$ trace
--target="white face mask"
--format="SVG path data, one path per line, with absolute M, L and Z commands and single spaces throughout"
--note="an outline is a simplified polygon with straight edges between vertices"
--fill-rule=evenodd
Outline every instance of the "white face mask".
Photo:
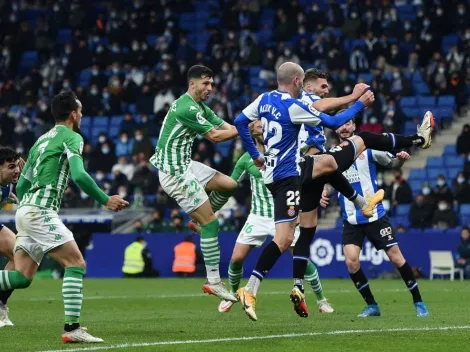
M 98 140 L 99 140 L 99 143 L 104 143 L 106 141 L 106 137 L 104 136 L 100 136 Z
M 443 67 L 439 67 L 439 73 L 443 74 L 445 72 L 445 68 Z
M 120 141 L 123 143 L 127 143 L 128 142 L 128 138 L 126 137 L 121 137 Z
M 142 135 L 136 135 L 135 137 L 136 141 L 142 141 L 143 137 Z
M 429 195 L 431 191 L 430 188 L 426 187 L 422 189 L 423 196 L 424 195 Z
M 458 176 L 457 181 L 459 184 L 463 184 L 465 182 L 465 178 L 463 177 L 459 177 Z
M 438 206 L 439 210 L 443 211 L 446 210 L 447 210 L 447 204 L 443 203 L 440 203 Z
M 378 122 L 377 118 L 373 117 L 371 117 L 369 121 L 371 124 L 376 124 Z
M 438 180 L 437 183 L 437 185 L 441 187 L 445 185 L 445 181 L 443 180 Z
M 121 196 L 123 198 L 127 197 L 127 192 L 123 191 L 121 191 L 120 193 L 119 191 L 119 196 Z
M 99 182 L 100 181 L 104 179 L 104 174 L 98 173 L 96 174 L 96 178 Z

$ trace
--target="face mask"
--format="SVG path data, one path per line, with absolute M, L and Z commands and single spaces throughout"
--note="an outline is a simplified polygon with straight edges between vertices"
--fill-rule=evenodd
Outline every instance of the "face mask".
M 400 73 L 398 72 L 394 72 L 393 75 L 395 79 L 401 78 L 400 77 Z
M 443 74 L 445 72 L 445 68 L 443 67 L 439 67 L 439 73 Z
M 387 126 L 393 126 L 393 120 L 388 119 L 384 121 L 384 124 Z
M 441 187 L 445 185 L 445 181 L 443 180 L 438 180 L 437 183 L 437 185 Z
M 100 143 L 104 143 L 106 141 L 106 137 L 105 136 L 101 136 L 98 138 L 99 142 Z
M 119 67 L 114 67 L 113 66 L 112 71 L 114 74 L 118 74 L 119 72 Z
M 426 28 L 427 27 L 430 25 L 430 21 L 424 21 L 423 24 Z
M 228 34 L 228 38 L 231 40 L 233 40 L 235 36 L 236 35 L 232 32 L 229 32 Z
M 218 164 L 221 162 L 221 157 L 214 157 L 214 162 Z
M 289 57 L 291 55 L 291 51 L 289 50 L 285 50 L 284 53 L 285 56 Z
M 91 89 L 90 93 L 93 95 L 97 95 L 98 92 L 97 89 Z
M 436 13 L 439 17 L 440 16 L 443 14 L 443 10 L 440 8 L 439 7 L 436 11 Z
M 226 221 L 222 218 L 218 218 L 219 227 L 220 225 L 221 227 L 224 223 Z
M 312 8 L 313 13 L 314 12 L 318 12 L 319 11 L 319 7 L 316 5 L 315 4 Z
M 99 182 L 100 181 L 104 179 L 104 174 L 98 173 L 100 174 L 96 174 L 96 178 Z
M 380 188 L 383 184 L 383 180 L 382 179 L 378 179 L 377 182 L 377 184 Z
M 370 121 L 371 124 L 376 124 L 378 122 L 377 118 L 373 117 L 371 117 L 369 121 Z
M 223 67 L 222 68 L 222 72 L 224 73 L 228 73 L 229 72 L 229 68 L 225 66 Z
M 110 97 L 110 93 L 106 92 L 104 93 L 103 94 L 103 98 L 108 99 Z
M 123 143 L 127 143 L 128 142 L 128 138 L 126 137 L 121 137 L 120 141 Z
M 235 146 L 236 151 L 237 150 L 241 150 L 242 148 L 242 144 L 240 143 L 236 143 Z
M 68 89 L 70 86 L 68 82 L 64 82 L 63 84 L 63 88 L 66 89 Z
M 411 26 L 409 23 L 405 23 L 404 26 L 405 30 L 410 30 Z
M 97 53 L 102 53 L 104 49 L 102 46 L 98 46 L 96 50 Z
M 97 70 L 92 70 L 92 74 L 93 76 L 97 76 L 99 73 L 99 71 Z
M 89 197 L 86 193 L 82 192 L 80 194 L 81 199 L 87 199 Z
M 25 127 L 20 126 L 16 126 L 18 127 L 15 127 L 14 132 L 18 134 L 20 134 L 24 132 L 25 131 Z
M 458 176 L 457 181 L 459 184 L 463 184 L 465 182 L 465 178 L 463 177 L 459 177 Z
M 470 32 L 467 32 L 465 35 L 465 37 L 467 40 L 470 39 Z
M 21 147 L 17 147 L 16 150 L 17 153 L 22 154 L 24 151 L 25 150 Z
M 136 135 L 135 137 L 136 141 L 142 141 L 143 137 L 142 135 Z
M 439 210 L 443 211 L 446 210 L 447 210 L 447 204 L 443 203 L 440 203 L 438 206 Z
M 121 191 L 123 192 L 119 192 L 119 196 L 122 198 L 126 198 L 127 196 L 127 192 Z
M 391 51 L 392 55 L 394 55 L 398 54 L 398 50 L 395 50 L 395 49 Z
M 139 50 L 139 45 L 137 44 L 133 44 L 132 47 L 133 50 L 135 51 Z
M 351 14 L 351 18 L 354 19 L 355 19 L 359 16 L 358 15 L 356 12 L 352 12 Z
M 101 150 L 103 154 L 109 154 L 110 150 L 109 148 L 105 147 L 104 146 Z
M 424 194 L 425 196 L 430 194 L 431 191 L 430 188 L 426 187 L 422 189 L 423 196 Z
M 464 8 L 460 8 L 458 11 L 459 15 L 464 15 L 465 13 L 465 9 Z

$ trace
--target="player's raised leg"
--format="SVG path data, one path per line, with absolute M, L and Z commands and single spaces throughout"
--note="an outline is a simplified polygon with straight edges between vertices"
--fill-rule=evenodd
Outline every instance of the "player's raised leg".
M 390 247 L 386 250 L 387 255 L 392 263 L 395 265 L 412 296 L 416 311 L 417 317 L 425 317 L 429 315 L 429 312 L 426 305 L 424 303 L 421 296 L 417 281 L 411 267 L 405 259 L 399 248 L 397 244 Z
M 4 269 L 6 271 L 11 271 L 15 270 L 14 259 L 13 253 L 15 242 L 15 236 L 13 232 L 8 228 L 3 225 L 0 225 L 0 254 L 7 258 L 9 260 Z M 8 289 L 10 290 L 0 291 L 0 327 L 5 326 L 12 326 L 14 325 L 8 317 L 8 313 L 7 302 L 9 298 L 13 292 L 13 289 Z
M 379 316 L 381 315 L 379 307 L 371 291 L 368 280 L 360 266 L 359 257 L 361 249 L 358 245 L 352 244 L 345 244 L 343 247 L 343 251 L 345 256 L 346 264 L 352 281 L 355 286 L 365 301 L 367 305 L 364 309 L 362 313 L 358 315 L 358 317 Z M 345 235 L 346 230 L 343 230 L 343 238 Z

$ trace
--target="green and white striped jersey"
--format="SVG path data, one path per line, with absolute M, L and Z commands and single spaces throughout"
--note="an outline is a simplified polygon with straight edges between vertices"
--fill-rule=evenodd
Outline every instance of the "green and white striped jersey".
M 252 194 L 251 205 L 251 213 L 257 215 L 265 217 L 274 218 L 274 204 L 272 195 L 265 185 L 261 171 L 257 168 L 248 152 L 245 152 L 237 162 L 231 177 L 238 182 L 247 174 L 249 174 Z
M 53 210 L 58 212 L 61 204 L 64 192 L 67 186 L 70 174 L 69 159 L 73 156 L 82 158 L 83 144 L 83 138 L 71 129 L 62 125 L 57 125 L 39 138 L 30 150 L 27 161 L 23 169 L 21 176 L 30 182 L 31 186 L 22 198 L 19 206 L 30 205 Z
M 197 103 L 187 92 L 173 102 L 163 122 L 155 152 L 150 161 L 153 165 L 161 171 L 173 175 L 182 175 L 187 169 L 191 161 L 191 153 L 193 144 L 197 135 L 204 135 L 214 128 L 219 127 L 225 122 L 220 118 L 208 107 L 203 102 Z

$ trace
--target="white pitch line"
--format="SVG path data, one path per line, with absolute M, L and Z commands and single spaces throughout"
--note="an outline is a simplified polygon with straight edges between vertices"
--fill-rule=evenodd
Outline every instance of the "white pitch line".
M 183 298 L 190 298 L 207 297 L 207 294 L 201 293 L 189 293 L 187 294 L 161 294 L 138 296 L 121 295 L 105 296 L 84 296 L 83 300 L 94 300 L 117 299 L 160 299 Z M 49 296 L 51 297 L 21 298 L 15 298 L 14 301 L 62 301 L 62 297 L 58 296 Z M 342 289 L 337 290 L 326 290 L 326 295 L 339 294 L 345 294 L 356 293 L 358 290 Z M 407 292 L 407 288 L 400 289 L 375 289 L 374 292 L 390 293 L 395 292 Z M 290 293 L 287 291 L 267 291 L 259 293 L 262 295 L 284 295 Z M 432 291 L 439 292 L 454 292 L 453 290 L 447 289 L 438 289 Z M 470 290 L 460 290 L 457 292 L 470 292 Z
M 381 329 L 359 330 L 340 330 L 324 332 L 297 333 L 273 335 L 242 337 L 232 337 L 212 339 L 202 340 L 181 340 L 165 341 L 142 343 L 135 343 L 121 344 L 106 346 L 87 347 L 56 350 L 37 351 L 40 352 L 61 352 L 66 351 L 70 352 L 93 351 L 101 351 L 114 349 L 133 348 L 156 346 L 181 345 L 202 344 L 224 342 L 246 341 L 289 338 L 306 337 L 330 335 L 339 335 L 375 333 L 393 333 L 397 332 L 424 331 L 438 331 L 459 330 L 470 329 L 470 325 L 464 326 L 431 327 L 417 328 L 401 328 Z

